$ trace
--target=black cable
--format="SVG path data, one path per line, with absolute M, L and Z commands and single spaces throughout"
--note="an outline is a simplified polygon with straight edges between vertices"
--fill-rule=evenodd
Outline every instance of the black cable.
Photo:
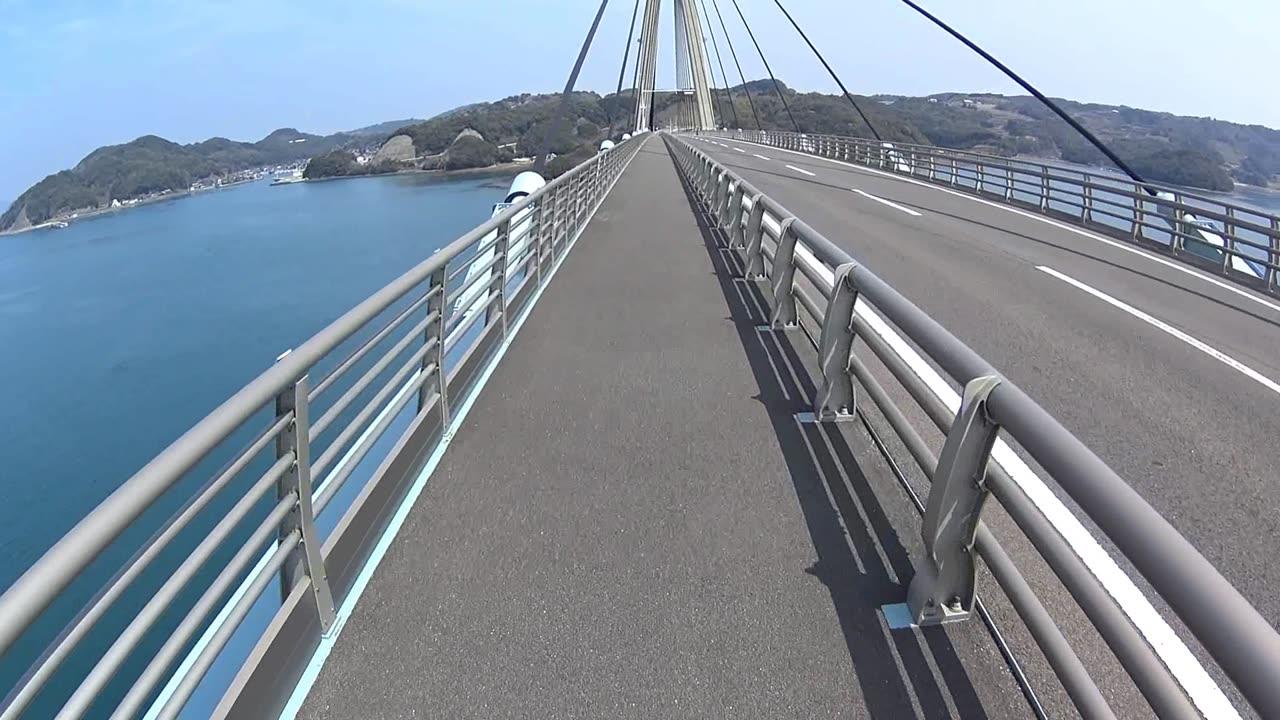
M 719 51 L 717 42 L 710 21 L 710 17 L 705 5 L 705 0 L 699 0 L 702 9 L 703 15 L 706 19 L 708 32 L 716 55 L 717 63 L 720 69 L 722 79 L 728 98 L 728 103 L 734 117 L 735 127 L 740 128 L 741 126 L 732 94 Z M 727 117 L 724 119 L 727 124 Z M 714 83 L 714 73 L 712 73 L 713 77 Z
M 750 38 L 758 53 L 762 61 L 789 118 L 797 135 L 801 132 L 797 122 L 791 112 L 784 95 L 763 53 L 761 48 L 756 40 L 752 31 L 741 10 L 737 0 L 732 0 L 736 10 L 748 33 Z
M 562 126 L 567 107 L 577 79 L 601 19 L 609 0 L 602 1 L 582 46 L 574 66 L 563 90 L 560 105 L 557 113 L 553 116 L 552 121 L 543 139 L 542 148 L 533 168 L 534 172 L 541 173 L 545 166 L 551 142 Z
M 1147 185 L 1146 181 L 1133 170 L 1087 129 L 1051 100 L 997 59 L 941 20 L 910 0 L 901 1 L 916 11 L 978 54 L 1035 97 L 1066 122 L 1099 150 L 1136 183 L 1140 185 L 1153 197 L 1157 194 L 1155 190 Z
M 731 53 L 731 56 L 738 71 L 742 83 L 743 91 L 746 96 L 757 126 L 758 130 L 763 130 L 762 126 L 743 73 L 730 37 L 718 7 L 718 0 L 712 0 L 715 11 L 722 28 L 722 34 L 724 34 Z
M 859 106 L 834 71 L 797 23 L 792 17 L 779 0 L 774 0 L 776 4 L 817 57 L 840 88 L 857 113 L 861 118 L 877 141 L 883 140 L 868 117 Z
M 634 35 L 635 24 L 641 0 L 636 0 L 633 10 L 633 14 L 626 44 L 624 47 L 624 55 L 620 69 L 617 86 L 615 93 L 615 99 L 619 99 L 624 79 L 625 71 L 629 58 L 629 51 Z M 607 137 L 612 137 L 614 121 L 606 103 L 605 107 L 609 122 Z

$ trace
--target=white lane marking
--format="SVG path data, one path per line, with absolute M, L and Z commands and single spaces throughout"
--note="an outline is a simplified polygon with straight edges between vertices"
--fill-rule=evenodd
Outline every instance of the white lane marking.
M 892 207 L 905 213 L 917 217 L 921 216 L 920 212 L 893 202 L 868 193 L 856 188 L 852 188 L 853 192 L 857 193 L 873 201 Z
M 1139 631 L 1203 715 L 1211 720 L 1240 718 L 1239 713 L 1183 642 L 1133 581 L 1063 502 L 1008 444 L 1003 438 L 998 438 L 992 451 L 992 458 L 1022 489 L 1068 544 Z M 943 401 L 952 413 L 958 413 L 961 397 L 919 353 L 859 297 L 855 302 L 855 311 L 893 350 L 939 399 Z M 798 260 L 816 269 L 829 288 L 834 281 L 834 274 L 803 245 L 798 245 L 795 252 Z M 766 215 L 764 221 L 776 235 L 780 230 L 778 223 Z
M 787 164 L 785 167 L 792 170 L 803 174 L 809 176 L 814 176 L 815 173 Z
M 1037 269 L 1069 284 L 1157 328 L 1221 362 L 1262 385 L 1273 392 L 1280 395 L 1280 384 L 1270 379 L 1246 365 L 1182 331 L 1128 304 L 1082 282 L 1046 266 L 1036 266 Z
M 1230 283 L 1202 273 L 1189 266 L 1150 253 L 1128 244 L 1101 236 L 1086 230 L 1068 225 L 1050 218 L 919 180 L 894 173 L 802 152 L 742 141 L 746 143 L 825 161 L 830 163 L 903 181 L 979 203 L 1053 226 L 1139 256 L 1212 284 L 1220 288 L 1267 307 L 1280 313 L 1280 305 L 1258 296 Z
M 767 161 L 771 159 L 769 158 L 759 154 L 753 153 L 753 156 L 762 160 L 766 160 Z
M 745 153 L 746 152 L 742 149 L 735 146 L 735 147 L 731 148 L 734 150 L 741 153 Z

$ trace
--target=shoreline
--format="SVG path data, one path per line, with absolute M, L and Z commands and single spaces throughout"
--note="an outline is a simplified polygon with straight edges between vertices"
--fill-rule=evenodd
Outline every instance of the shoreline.
M 318 183 L 342 180 L 351 180 L 386 177 L 419 175 L 433 177 L 458 177 L 492 175 L 501 175 L 520 168 L 532 168 L 532 163 L 505 163 L 485 167 L 450 170 L 436 170 L 406 169 L 388 173 L 367 174 L 359 175 L 346 175 L 318 178 L 308 178 L 299 183 L 289 184 Z
M 213 187 L 202 188 L 194 191 L 189 190 L 175 191 L 163 196 L 145 199 L 133 204 L 116 207 L 106 207 L 77 213 L 76 217 L 64 216 L 52 218 L 41 223 L 16 230 L 8 230 L 0 231 L 0 239 L 38 230 L 61 229 L 54 226 L 58 221 L 72 224 L 84 220 L 95 219 L 106 215 L 150 205 L 187 198 L 200 193 L 229 189 L 263 181 L 266 177 L 229 183 Z M 506 163 L 482 168 L 472 168 L 456 170 L 430 170 L 408 169 L 389 173 L 307 179 L 295 184 L 327 182 L 337 180 L 349 180 L 369 178 L 415 175 L 430 176 L 440 178 L 492 175 L 502 175 L 527 165 L 515 163 Z
M 39 224 L 29 226 L 21 229 L 0 231 L 0 237 L 13 236 L 32 231 L 47 229 L 63 229 L 55 227 L 55 223 L 63 222 L 69 225 L 84 220 L 97 218 L 109 214 L 135 208 L 188 197 L 194 193 L 188 190 L 177 192 L 172 192 L 166 195 L 142 200 L 131 205 L 122 205 L 118 207 L 108 207 L 95 209 L 77 213 L 75 217 L 65 216 L 51 218 Z

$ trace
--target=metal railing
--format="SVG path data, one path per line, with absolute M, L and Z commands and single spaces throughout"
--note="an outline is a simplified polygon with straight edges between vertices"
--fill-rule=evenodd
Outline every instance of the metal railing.
M 787 132 L 738 130 L 703 133 L 781 148 L 875 168 L 961 190 L 1091 228 L 1154 249 L 1266 292 L 1280 295 L 1280 216 L 1171 186 L 1148 182 L 1146 188 L 1121 175 L 1061 164 L 1056 165 L 922 145 L 877 142 L 851 137 Z
M 74 687 L 57 717 L 79 717 L 108 703 L 113 717 L 133 717 L 152 703 L 161 684 L 169 680 L 157 717 L 175 717 L 254 604 L 273 581 L 281 587 L 281 613 L 300 612 L 317 630 L 289 649 L 295 653 L 330 628 L 374 537 L 427 451 L 442 437 L 451 415 L 571 245 L 645 139 L 640 136 L 584 162 L 445 247 L 337 319 L 232 396 L 120 486 L 0 596 L 0 656 L 9 650 L 96 558 L 172 491 L 181 493 L 206 459 L 231 442 L 246 441 L 207 482 L 177 502 L 178 509 L 64 628 L 5 699 L 0 718 L 13 719 L 24 713 L 75 653 L 97 653 L 96 659 L 76 658 L 88 670 L 59 678 L 59 686 Z M 81 641 L 111 612 L 127 614 L 124 630 L 90 644 Z M 200 523 L 213 526 L 186 548 L 173 543 L 184 529 Z M 334 504 L 328 537 L 317 531 L 317 521 L 330 502 Z M 395 445 L 384 459 L 369 453 L 394 439 Z M 165 552 L 177 553 L 170 571 L 156 560 Z M 355 474 L 367 479 L 363 487 L 343 487 Z M 173 667 L 186 654 L 185 672 L 174 678 Z M 159 585 L 131 591 L 141 577 Z M 392 426 L 405 432 L 380 442 Z M 274 677 L 300 669 L 272 667 Z M 205 639 L 187 653 L 203 628 Z M 114 682 L 115 696 L 100 697 Z M 220 625 L 209 619 L 222 607 Z M 137 606 L 120 608 L 122 596 Z M 239 582 L 241 592 L 224 601 Z M 139 659 L 139 647 L 153 649 Z
M 864 389 L 931 483 L 927 501 L 920 502 L 903 476 L 899 478 L 923 516 L 924 557 L 918 562 L 905 600 L 911 623 L 932 624 L 959 620 L 982 608 L 976 596 L 976 558 L 982 558 L 1084 718 L 1116 717 L 1046 607 L 980 519 L 985 500 L 994 496 L 1062 582 L 1160 718 L 1235 715 L 1235 709 L 1123 571 L 1004 438 L 1015 440 L 1106 536 L 1176 614 L 1254 708 L 1264 717 L 1280 717 L 1280 635 L 1202 555 L 1112 470 L 1028 396 L 926 314 L 845 252 L 723 165 L 679 137 L 663 135 L 681 171 L 730 248 L 737 251 L 745 278 L 765 282 L 773 329 L 802 331 L 818 352 L 817 393 L 808 422 L 837 422 L 859 416 L 855 387 Z M 859 338 L 946 437 L 937 455 L 852 349 Z

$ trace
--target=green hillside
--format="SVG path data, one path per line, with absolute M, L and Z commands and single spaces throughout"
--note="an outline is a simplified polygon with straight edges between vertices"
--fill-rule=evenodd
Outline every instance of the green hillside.
M 255 143 L 238 142 L 219 137 L 187 145 L 181 145 L 153 135 L 144 136 L 127 143 L 99 148 L 88 155 L 73 168 L 50 175 L 21 194 L 0 217 L 0 230 L 19 229 L 27 224 L 37 224 L 66 213 L 104 206 L 115 200 L 127 200 L 165 191 L 184 191 L 196 182 L 250 168 L 295 162 L 354 141 L 353 136 L 343 133 L 327 136 L 310 135 L 291 128 L 277 130 Z

